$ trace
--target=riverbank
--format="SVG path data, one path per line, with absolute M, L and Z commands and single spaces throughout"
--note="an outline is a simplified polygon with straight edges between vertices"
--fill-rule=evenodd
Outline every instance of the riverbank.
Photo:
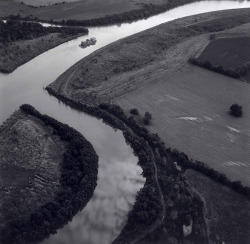
M 59 45 L 66 42 L 76 38 L 80 36 L 88 34 L 88 30 L 84 28 L 78 28 L 44 27 L 37 23 L 21 23 L 15 20 L 14 24 L 6 24 L 2 22 L 0 24 L 2 27 L 2 32 L 9 33 L 10 37 L 4 35 L 0 41 L 0 72 L 6 73 L 10 73 L 12 72 L 21 65 L 29 61 L 42 53 Z M 16 34 L 18 29 L 21 34 Z M 27 26 L 30 33 L 27 34 Z M 11 35 L 15 37 L 11 41 Z M 29 30 L 32 28 L 33 32 Z
M 228 162 L 240 161 L 245 165 L 249 156 L 248 150 L 244 150 L 244 137 L 248 141 L 248 135 L 245 129 L 247 125 L 247 117 L 237 120 L 233 120 L 226 115 L 228 107 L 232 100 L 239 100 L 247 110 L 248 99 L 246 95 L 248 87 L 243 84 L 226 77 L 196 69 L 188 64 L 189 58 L 199 55 L 210 41 L 210 35 L 215 32 L 218 38 L 247 32 L 250 9 L 221 11 L 193 16 L 173 21 L 118 41 L 96 51 L 72 66 L 53 83 L 49 87 L 60 94 L 84 103 L 96 104 L 107 101 L 112 101 L 121 105 L 124 109 L 128 110 L 133 107 L 137 107 L 143 112 L 150 110 L 156 119 L 150 127 L 154 132 L 161 134 L 168 146 L 177 148 L 185 152 L 193 158 L 205 162 L 212 167 L 230 176 L 232 180 L 240 180 L 246 185 L 250 184 L 247 175 L 250 169 L 241 167 L 228 167 Z M 233 134 L 229 139 L 230 128 L 240 128 L 241 134 Z M 216 92 L 225 88 L 227 92 L 222 93 Z M 196 88 L 202 89 L 203 93 L 197 93 Z M 205 124 L 207 130 L 201 130 Z M 196 119 L 193 121 L 189 120 L 190 117 Z M 233 94 L 233 90 L 240 91 Z M 196 101 L 200 95 L 199 103 Z M 235 152 L 240 152 L 241 157 Z M 232 137 L 235 143 L 232 145 Z M 232 150 L 232 146 L 238 150 Z M 185 103 L 185 110 L 182 108 Z
M 57 121 L 45 115 L 42 115 L 29 105 L 22 105 L 20 110 L 15 113 L 1 126 L 0 131 L 1 140 L 0 151 L 2 160 L 1 165 L 1 192 L 0 213 L 1 215 L 0 242 L 4 244 L 17 243 L 27 243 L 40 241 L 63 226 L 80 210 L 85 207 L 92 195 L 96 185 L 97 177 L 97 166 L 98 158 L 91 144 L 79 133 L 72 128 Z
M 249 15 L 250 10 L 245 9 L 243 10 L 232 10 L 209 13 L 178 19 L 115 42 L 95 52 L 77 63 L 65 72 L 54 82 L 49 86 L 56 91 L 76 100 L 90 103 L 94 102 L 99 103 L 105 101 L 110 101 L 125 94 L 151 83 L 155 78 L 152 74 L 156 73 L 155 70 L 161 74 L 164 72 L 168 75 L 185 67 L 189 58 L 202 51 L 209 41 L 209 33 L 230 29 L 250 21 Z M 186 54 L 183 50 L 187 50 Z
M 51 6 L 35 7 L 28 6 L 14 2 L 0 2 L 0 17 L 5 18 L 12 14 L 16 15 L 17 13 L 22 17 L 31 17 L 46 21 L 52 20 L 57 21 L 67 20 L 80 22 L 76 25 L 92 26 L 123 23 L 134 21 L 155 15 L 166 11 L 167 10 L 189 3 L 195 2 L 195 0 L 180 0 L 176 1 L 172 0 L 167 1 L 161 0 L 157 0 L 152 4 L 150 1 L 134 0 L 127 1 L 123 0 L 116 1 L 112 0 L 105 2 L 98 0 L 92 1 L 79 1 L 63 4 L 59 4 Z
M 83 111 L 100 118 L 113 127 L 122 130 L 126 140 L 131 146 L 139 159 L 138 164 L 143 168 L 143 175 L 146 179 L 146 184 L 138 193 L 135 204 L 132 210 L 128 215 L 128 220 L 123 230 L 114 243 L 149 243 L 162 241 L 161 238 L 170 242 L 182 243 L 183 239 L 184 223 L 188 227 L 192 221 L 191 234 L 186 236 L 189 243 L 208 243 L 208 238 L 214 241 L 223 241 L 224 236 L 215 230 L 216 234 L 216 238 L 206 231 L 212 226 L 207 226 L 204 221 L 202 203 L 200 199 L 186 183 L 179 166 L 173 162 L 177 162 L 182 168 L 184 172 L 187 169 L 194 169 L 203 174 L 209 177 L 211 181 L 214 181 L 222 187 L 226 188 L 229 193 L 233 190 L 232 194 L 236 191 L 243 195 L 242 197 L 246 199 L 250 197 L 250 193 L 249 188 L 244 187 L 237 182 L 232 182 L 224 175 L 208 167 L 200 162 L 195 162 L 191 160 L 183 153 L 165 147 L 158 135 L 150 132 L 144 127 L 140 125 L 135 117 L 128 117 L 118 105 L 102 104 L 98 107 L 94 107 L 71 100 L 59 94 L 54 93 L 50 88 L 47 88 L 50 94 L 56 97 L 71 107 Z M 190 209 L 183 212 L 182 208 L 185 204 Z M 156 206 L 151 203 L 157 202 Z M 183 205 L 184 197 L 186 202 Z M 180 200 L 182 204 L 177 204 Z M 216 222 L 216 217 L 212 220 Z M 187 212 L 192 215 L 186 215 Z M 231 213 L 232 216 L 237 213 Z M 239 239 L 239 236 L 234 237 Z

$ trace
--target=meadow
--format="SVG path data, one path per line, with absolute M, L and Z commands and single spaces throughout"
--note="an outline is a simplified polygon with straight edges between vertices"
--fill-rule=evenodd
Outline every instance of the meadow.
M 249 106 L 250 100 L 249 94 L 250 90 L 249 84 L 194 66 L 188 65 L 185 69 L 172 76 L 167 76 L 163 73 L 157 74 L 154 78 L 159 81 L 132 92 L 125 96 L 119 98 L 114 101 L 127 110 L 136 107 L 142 114 L 146 111 L 150 111 L 153 115 L 153 119 L 149 129 L 158 133 L 169 147 L 174 148 L 184 152 L 191 158 L 202 161 L 211 167 L 225 174 L 230 178 L 234 180 L 240 180 L 245 184 L 249 186 L 250 182 L 249 176 L 250 172 L 250 153 L 248 149 L 250 146 L 250 138 L 249 122 L 250 110 Z M 238 119 L 232 117 L 228 112 L 230 105 L 236 102 L 243 106 L 244 113 L 242 117 Z

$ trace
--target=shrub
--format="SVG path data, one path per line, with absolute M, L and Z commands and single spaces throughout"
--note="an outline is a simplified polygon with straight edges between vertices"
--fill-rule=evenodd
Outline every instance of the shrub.
M 242 110 L 242 106 L 241 106 L 236 103 L 230 106 L 230 112 L 233 116 L 237 117 L 241 117 L 243 112 Z
M 139 112 L 137 108 L 132 108 L 130 111 L 131 114 L 135 115 L 139 115 Z

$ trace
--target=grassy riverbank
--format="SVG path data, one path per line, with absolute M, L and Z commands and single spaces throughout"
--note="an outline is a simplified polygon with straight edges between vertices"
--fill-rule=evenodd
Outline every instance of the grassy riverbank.
M 1 29 L 0 34 L 0 72 L 9 73 L 13 71 L 18 67 L 44 52 L 61 44 L 82 35 L 86 35 L 88 32 L 88 30 L 84 28 L 56 27 L 44 27 L 37 23 L 22 23 L 18 21 L 9 21 L 5 23 L 0 20 L 0 25 Z
M 138 192 L 135 204 L 128 216 L 128 220 L 123 230 L 114 243 L 162 243 L 167 240 L 171 243 L 208 243 L 208 240 L 215 240 L 219 243 L 224 240 L 224 236 L 218 231 L 213 229 L 212 236 L 208 229 L 212 227 L 207 223 L 203 206 L 213 196 L 207 194 L 206 200 L 202 200 L 204 197 L 187 183 L 180 169 L 175 162 L 177 162 L 184 170 L 189 169 L 195 169 L 205 177 L 208 176 L 210 181 L 227 190 L 229 196 L 233 196 L 239 192 L 242 199 L 247 202 L 250 196 L 250 188 L 243 187 L 239 182 L 232 182 L 224 175 L 208 167 L 200 162 L 195 162 L 191 160 L 184 154 L 166 147 L 158 135 L 152 133 L 140 124 L 136 117 L 126 114 L 118 105 L 104 104 L 95 107 L 80 103 L 56 93 L 49 88 L 47 88 L 50 94 L 55 96 L 62 101 L 73 108 L 103 119 L 103 121 L 118 129 L 122 130 L 126 140 L 132 147 L 139 160 L 138 164 L 142 167 L 146 182 L 143 189 Z M 244 229 L 243 223 L 237 219 L 238 229 Z M 237 200 L 230 205 L 230 208 L 237 208 Z M 191 232 L 184 232 L 184 225 L 191 229 Z M 212 221 L 217 224 L 220 222 L 214 216 Z M 240 213 L 248 212 L 248 206 Z M 231 212 L 232 218 L 237 212 Z M 248 236 L 243 241 L 249 242 Z
M 72 128 L 57 121 L 45 115 L 42 115 L 29 105 L 22 105 L 20 110 L 10 117 L 0 128 L 0 132 L 1 142 L 0 147 L 1 163 L 0 188 L 1 192 L 0 211 L 1 222 L 0 229 L 0 243 L 4 244 L 19 243 L 29 243 L 38 242 L 49 236 L 51 233 L 55 233 L 58 228 L 62 228 L 78 211 L 85 207 L 92 195 L 96 185 L 97 177 L 97 166 L 98 158 L 91 144 L 79 133 Z
M 207 71 L 188 64 L 189 58 L 199 55 L 210 41 L 210 35 L 216 33 L 217 38 L 233 35 L 244 35 L 249 31 L 250 10 L 244 9 L 242 10 L 232 10 L 209 13 L 176 20 L 159 26 L 113 43 L 97 51 L 75 64 L 50 85 L 53 90 L 77 101 L 89 103 L 99 103 L 105 101 L 112 101 L 119 104 L 124 108 L 138 107 L 142 112 L 151 111 L 156 121 L 149 127 L 153 131 L 161 134 L 168 146 L 173 147 L 185 152 L 193 158 L 205 162 L 220 171 L 225 173 L 234 180 L 242 180 L 246 186 L 250 184 L 247 176 L 250 172 L 248 161 L 250 151 L 244 149 L 248 140 L 247 124 L 248 116 L 248 86 L 242 82 Z M 227 113 L 229 105 L 239 101 L 246 110 L 245 116 L 238 120 L 232 119 Z M 227 92 L 220 92 L 225 88 Z M 229 162 L 240 162 L 235 164 Z

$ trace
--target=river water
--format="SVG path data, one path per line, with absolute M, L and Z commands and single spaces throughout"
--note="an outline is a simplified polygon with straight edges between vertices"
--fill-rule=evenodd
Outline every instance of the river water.
M 69 244 L 78 244 L 82 243 L 91 244 L 108 244 L 117 237 L 125 223 L 127 214 L 133 205 L 136 193 L 144 185 L 144 179 L 140 176 L 141 172 L 141 168 L 137 166 L 137 159 L 133 154 L 132 150 L 125 142 L 122 133 L 113 129 L 99 120 L 84 113 L 69 108 L 47 93 L 43 88 L 52 82 L 68 68 L 81 59 L 98 49 L 117 40 L 139 32 L 165 22 L 190 15 L 219 10 L 250 7 L 250 2 L 244 1 L 202 1 L 179 7 L 156 16 L 129 24 L 113 25 L 115 26 L 89 28 L 89 35 L 70 41 L 40 55 L 29 62 L 23 65 L 10 74 L 0 74 L 0 123 L 6 120 L 21 104 L 28 103 L 35 107 L 37 110 L 73 127 L 80 132 L 91 142 L 99 156 L 99 161 L 98 184 L 93 197 L 84 210 L 76 215 L 71 222 L 62 229 L 55 235 L 44 241 L 45 244 Z M 96 45 L 83 49 L 79 47 L 80 42 L 85 40 L 90 37 L 95 37 L 97 41 Z

